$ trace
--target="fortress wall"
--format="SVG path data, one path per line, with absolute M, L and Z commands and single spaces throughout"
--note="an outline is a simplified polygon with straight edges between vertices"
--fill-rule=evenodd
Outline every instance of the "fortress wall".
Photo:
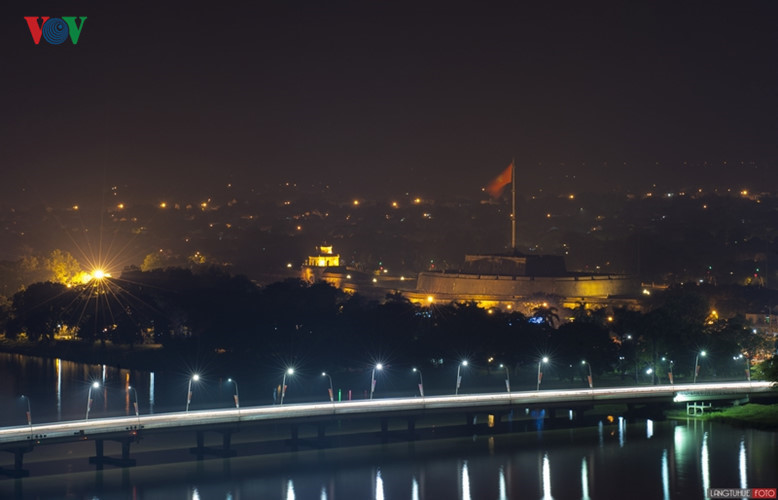
M 639 291 L 639 283 L 636 279 L 624 276 L 543 277 L 455 274 L 431 273 L 419 273 L 417 284 L 417 291 L 432 294 L 480 296 L 530 296 L 534 294 L 553 294 L 565 297 L 606 297 L 616 295 L 637 295 Z

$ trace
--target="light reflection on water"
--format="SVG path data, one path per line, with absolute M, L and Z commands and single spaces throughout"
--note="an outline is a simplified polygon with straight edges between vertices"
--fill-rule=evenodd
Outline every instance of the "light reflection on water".
M 583 456 L 581 466 L 581 475 L 582 497 L 581 495 L 582 500 L 590 500 L 589 488 L 588 481 L 588 470 L 587 461 L 586 457 Z
M 700 454 L 701 458 L 702 480 L 702 490 L 703 496 L 707 496 L 707 492 L 710 487 L 710 459 L 708 447 L 708 433 L 707 431 L 703 433 L 703 440 Z
M 743 436 L 740 441 L 739 456 L 739 462 L 738 460 L 740 479 L 740 489 L 747 489 L 747 467 L 746 456 L 745 441 L 745 437 Z
M 379 467 L 376 471 L 375 486 L 375 500 L 384 500 L 384 488 L 383 481 L 381 475 L 381 470 Z
M 333 500 L 337 498 L 381 500 L 388 499 L 517 499 L 616 498 L 628 487 L 632 498 L 702 498 L 704 487 L 744 487 L 749 484 L 778 484 L 778 459 L 774 451 L 775 433 L 735 429 L 714 423 L 654 422 L 653 436 L 646 437 L 646 420 L 630 423 L 630 438 L 624 446 L 618 433 L 604 435 L 604 446 L 600 448 L 598 427 L 508 435 L 349 448 L 207 460 L 91 472 L 27 478 L 19 482 L 26 496 L 13 497 L 13 480 L 0 480 L 0 498 L 34 498 L 39 492 L 41 498 L 56 498 L 68 491 L 68 498 L 109 500 L 127 498 L 128 487 L 138 492 L 133 498 L 157 499 L 260 498 L 287 500 L 305 498 Z M 495 441 L 490 451 L 489 438 Z M 455 473 L 460 480 L 451 482 Z
M 554 500 L 551 492 L 551 471 L 549 458 L 547 453 L 543 454 L 542 467 L 542 482 L 543 500 Z
M 668 452 L 665 448 L 662 453 L 661 469 L 663 500 L 670 500 L 670 482 L 669 473 Z

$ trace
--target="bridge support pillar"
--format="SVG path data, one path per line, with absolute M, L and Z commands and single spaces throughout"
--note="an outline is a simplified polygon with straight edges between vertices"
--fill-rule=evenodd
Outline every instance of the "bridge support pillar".
M 120 443 L 121 447 L 121 458 L 109 457 L 104 455 L 104 439 L 95 439 L 95 449 L 96 453 L 94 457 L 89 457 L 89 463 L 97 466 L 98 470 L 102 469 L 103 465 L 107 464 L 122 467 L 130 467 L 136 465 L 136 460 L 129 457 L 130 451 L 130 445 L 134 440 L 134 438 L 130 437 L 131 438 L 119 439 L 114 440 Z
M 381 438 L 383 443 L 387 443 L 389 439 L 388 419 L 384 418 L 382 418 L 380 422 L 381 426 Z
M 290 444 L 293 451 L 297 451 L 299 447 L 299 426 L 296 424 L 292 424 L 290 429 L 291 433 Z
M 416 419 L 412 417 L 408 419 L 408 439 L 412 441 L 416 440 L 417 436 L 415 430 L 415 423 Z
M 206 455 L 212 455 L 225 458 L 233 457 L 237 455 L 237 452 L 231 448 L 231 435 L 233 431 L 229 429 L 225 430 L 218 430 L 214 431 L 222 434 L 222 448 L 216 447 L 205 446 L 205 431 L 196 431 L 196 438 L 197 446 L 193 448 L 190 448 L 190 453 L 196 455 L 198 459 L 202 459 Z
M 318 424 L 317 431 L 317 438 L 321 440 L 325 438 L 325 434 L 326 426 L 324 422 Z
M 2 450 L 3 451 L 9 452 L 14 454 L 14 469 L 0 468 L 0 475 L 4 475 L 16 478 L 29 477 L 29 471 L 23 468 L 23 462 L 24 454 L 33 450 L 33 446 L 31 444 L 27 446 L 16 447 Z
M 466 416 L 466 426 L 469 432 L 474 432 L 475 430 L 477 420 L 477 416 L 476 415 L 471 413 L 467 413 Z

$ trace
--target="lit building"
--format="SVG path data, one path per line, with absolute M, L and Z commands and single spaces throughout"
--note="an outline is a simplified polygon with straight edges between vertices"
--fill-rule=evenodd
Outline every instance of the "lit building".
M 302 276 L 304 280 L 311 282 L 322 280 L 325 272 L 329 268 L 340 268 L 340 258 L 339 254 L 333 254 L 333 246 L 321 246 L 317 248 L 319 251 L 317 255 L 309 255 L 306 262 L 302 268 L 303 275 Z

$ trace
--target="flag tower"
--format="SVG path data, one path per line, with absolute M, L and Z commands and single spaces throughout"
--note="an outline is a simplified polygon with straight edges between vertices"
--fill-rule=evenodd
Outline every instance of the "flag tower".
M 511 195 L 512 201 L 510 218 L 511 220 L 511 250 L 514 255 L 516 252 L 516 186 L 515 163 L 515 157 L 510 164 L 511 172 Z
M 516 252 L 516 186 L 515 163 L 515 159 L 513 159 L 510 165 L 484 189 L 494 198 L 499 198 L 501 195 L 505 186 L 511 183 L 511 200 L 512 200 L 510 217 L 511 221 L 511 250 L 514 255 Z

